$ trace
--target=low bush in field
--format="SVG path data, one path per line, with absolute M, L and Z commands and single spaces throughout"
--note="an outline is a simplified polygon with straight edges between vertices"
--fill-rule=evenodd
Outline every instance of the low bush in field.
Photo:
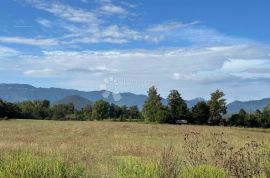
M 183 171 L 179 177 L 182 178 L 229 178 L 229 174 L 223 169 L 208 165 L 202 165 L 189 169 L 183 170 Z
M 228 172 L 231 177 L 237 177 L 241 178 L 252 177 L 269 177 L 270 153 L 269 155 L 270 149 L 265 146 L 265 145 L 257 143 L 256 141 L 250 141 L 243 145 L 239 148 L 235 148 L 230 145 L 224 138 L 224 133 L 219 134 L 215 133 L 211 135 L 211 139 L 209 140 L 208 149 L 205 148 L 205 138 L 201 138 L 200 133 L 195 132 L 191 132 L 186 134 L 184 139 L 185 141 L 184 148 L 186 156 L 185 164 L 190 167 L 194 167 L 199 166 L 203 164 L 213 165 L 216 167 L 222 168 Z M 206 149 L 209 152 L 205 152 Z
M 47 177 L 54 178 L 63 178 L 70 177 L 74 178 L 81 177 L 85 177 L 84 173 L 84 169 L 82 165 L 72 164 L 66 163 L 62 158 L 58 156 L 54 157 L 49 157 L 22 151 L 12 151 L 8 152 L 0 153 L 0 177 L 7 178 L 12 178 L 16 177 L 23 178 L 43 178 Z
M 192 132 L 185 135 L 184 150 L 184 155 L 180 159 L 177 153 L 172 146 L 167 147 L 160 155 L 159 161 L 143 161 L 140 159 L 128 159 L 118 167 L 116 177 L 120 178 L 135 177 L 147 178 L 151 177 L 156 178 L 222 178 L 236 177 L 238 178 L 255 177 L 267 178 L 270 177 L 270 147 L 253 141 L 247 143 L 238 148 L 233 148 L 228 142 L 224 140 L 223 133 L 219 134 L 215 133 L 211 135 L 211 139 L 206 142 L 205 138 L 202 138 L 199 133 Z
M 147 161 L 146 161 L 142 159 L 137 159 L 130 157 L 121 162 L 117 168 L 116 168 L 114 177 L 117 178 L 154 178 L 159 177 L 159 170 L 158 166 L 155 162 Z

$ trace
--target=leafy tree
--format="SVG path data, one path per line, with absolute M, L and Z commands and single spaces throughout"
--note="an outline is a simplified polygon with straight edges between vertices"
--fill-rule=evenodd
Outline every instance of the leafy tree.
M 109 108 L 109 117 L 113 119 L 115 119 L 120 118 L 122 114 L 122 110 L 120 106 L 117 105 L 112 103 Z
M 270 103 L 263 109 L 261 121 L 261 126 L 263 127 L 265 127 L 269 128 L 270 126 Z
M 121 107 L 121 112 L 120 121 L 124 121 L 129 118 L 129 112 L 128 107 L 124 105 L 124 106 Z
M 148 97 L 144 103 L 142 111 L 143 116 L 145 120 L 145 121 L 150 122 L 162 122 L 163 120 L 162 115 L 164 114 L 164 110 L 161 102 L 161 98 L 159 94 L 157 93 L 157 89 L 153 86 L 149 89 L 148 93 Z
M 129 118 L 132 119 L 140 119 L 141 118 L 139 109 L 138 108 L 135 104 L 134 106 L 130 106 L 129 109 Z
M 233 114 L 229 120 L 229 124 L 233 126 L 244 126 L 246 121 L 246 119 L 248 115 L 244 109 L 241 109 L 238 114 Z
M 83 116 L 83 120 L 92 120 L 92 114 L 93 108 L 91 104 L 88 105 L 81 109 L 81 113 Z
M 7 116 L 6 114 L 6 110 L 7 108 L 6 103 L 2 100 L 0 98 L 0 118 L 3 118 Z
M 217 90 L 211 94 L 211 98 L 208 102 L 208 104 L 210 111 L 210 120 L 212 124 L 219 124 L 222 120 L 222 115 L 226 114 L 227 112 L 226 103 L 226 99 L 222 98 L 226 95 L 222 92 L 223 91 Z
M 51 110 L 52 110 L 52 118 L 54 119 L 65 120 L 70 119 L 74 119 L 70 117 L 72 116 L 70 115 L 73 115 L 75 111 L 75 108 L 73 104 L 71 103 L 69 104 L 64 104 L 54 105 Z
M 50 112 L 49 108 L 50 106 L 50 102 L 47 100 L 36 100 L 32 101 L 25 101 L 18 104 L 18 105 L 22 112 L 22 117 L 29 119 L 44 119 L 50 116 Z
M 210 111 L 209 107 L 206 102 L 202 101 L 200 102 L 199 102 L 195 105 L 192 107 L 192 123 L 205 124 L 206 124 L 210 117 Z
M 180 94 L 177 90 L 171 90 L 170 93 L 167 98 L 168 102 L 168 110 L 170 114 L 170 123 L 174 123 L 177 121 L 175 120 L 183 119 L 187 119 L 188 113 L 188 108 L 186 103 L 182 98 Z
M 110 104 L 108 102 L 101 100 L 99 100 L 95 102 L 93 106 L 92 117 L 92 119 L 96 120 L 100 120 L 107 119 L 109 116 L 109 110 Z

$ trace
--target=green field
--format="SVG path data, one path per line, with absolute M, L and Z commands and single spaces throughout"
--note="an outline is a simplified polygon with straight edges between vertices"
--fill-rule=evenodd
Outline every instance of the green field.
M 0 121 L 0 144 L 2 165 L 0 165 L 0 177 L 15 177 L 19 177 L 24 175 L 24 171 L 34 173 L 25 177 L 35 177 L 35 171 L 37 172 L 45 166 L 56 166 L 60 173 L 64 172 L 71 177 L 81 176 L 86 177 L 133 177 L 140 175 L 148 176 L 144 173 L 138 173 L 138 170 L 144 170 L 149 173 L 148 177 L 152 177 L 151 171 L 157 172 L 155 167 L 156 163 L 163 164 L 169 162 L 178 166 L 177 171 L 184 174 L 185 169 L 192 171 L 187 165 L 195 167 L 192 163 L 195 159 L 209 165 L 220 165 L 211 157 L 213 150 L 228 149 L 236 152 L 247 143 L 263 144 L 259 150 L 260 152 L 269 146 L 270 140 L 270 130 L 264 129 L 253 129 L 221 127 L 180 125 L 164 125 L 124 122 L 110 122 L 50 121 L 10 120 L 10 121 Z M 203 162 L 200 157 L 196 158 L 189 158 L 194 153 L 186 153 L 191 148 L 191 152 L 198 150 L 194 154 L 203 154 L 208 160 Z M 36 166 L 35 170 L 31 170 L 31 166 L 40 165 L 40 167 Z M 220 144 L 214 143 L 216 140 L 220 140 Z M 269 149 L 265 157 L 270 156 Z M 49 177 L 59 177 L 53 174 Z M 256 151 L 251 151 L 251 154 L 256 153 Z M 137 170 L 134 170 L 134 164 Z M 12 163 L 15 161 L 19 163 Z

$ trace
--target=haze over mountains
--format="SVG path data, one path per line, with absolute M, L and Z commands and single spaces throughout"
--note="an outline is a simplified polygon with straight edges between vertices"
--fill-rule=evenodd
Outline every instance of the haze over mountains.
M 0 98 L 7 101 L 12 102 L 18 102 L 26 100 L 40 100 L 45 99 L 49 100 L 53 104 L 62 104 L 73 103 L 77 109 L 79 109 L 97 100 L 102 99 L 107 101 L 121 106 L 124 105 L 130 106 L 132 105 L 136 105 L 140 108 L 142 108 L 144 102 L 147 97 L 146 95 L 139 95 L 127 92 L 128 93 L 121 93 L 121 100 L 117 101 L 114 100 L 111 93 L 107 98 L 102 97 L 105 91 L 92 91 L 88 92 L 69 89 L 51 88 L 37 88 L 30 85 L 24 84 L 0 84 Z M 261 109 L 265 106 L 270 102 L 270 98 L 266 98 L 261 100 L 247 101 L 245 102 L 237 101 L 227 104 L 228 109 L 228 113 L 231 114 L 236 113 L 242 108 L 249 112 L 257 111 L 257 109 Z M 189 108 L 193 107 L 197 102 L 205 100 L 202 98 L 194 98 L 196 99 L 186 101 Z M 166 104 L 167 101 L 163 98 L 161 103 Z

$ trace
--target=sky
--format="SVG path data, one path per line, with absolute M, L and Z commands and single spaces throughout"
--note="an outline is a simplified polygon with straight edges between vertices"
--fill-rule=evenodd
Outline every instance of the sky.
M 211 92 L 220 89 L 224 91 L 229 101 L 258 99 L 270 97 L 270 21 L 269 0 L 226 0 L 220 1 L 212 0 L 83 0 L 0 0 L 0 83 L 14 83 L 29 84 L 38 87 L 52 87 L 76 89 L 86 91 L 91 91 L 105 89 L 116 93 L 121 92 L 132 92 L 138 94 L 145 94 L 150 86 L 155 85 L 162 97 L 166 97 L 171 89 L 178 89 L 185 99 L 200 97 L 208 99 Z

